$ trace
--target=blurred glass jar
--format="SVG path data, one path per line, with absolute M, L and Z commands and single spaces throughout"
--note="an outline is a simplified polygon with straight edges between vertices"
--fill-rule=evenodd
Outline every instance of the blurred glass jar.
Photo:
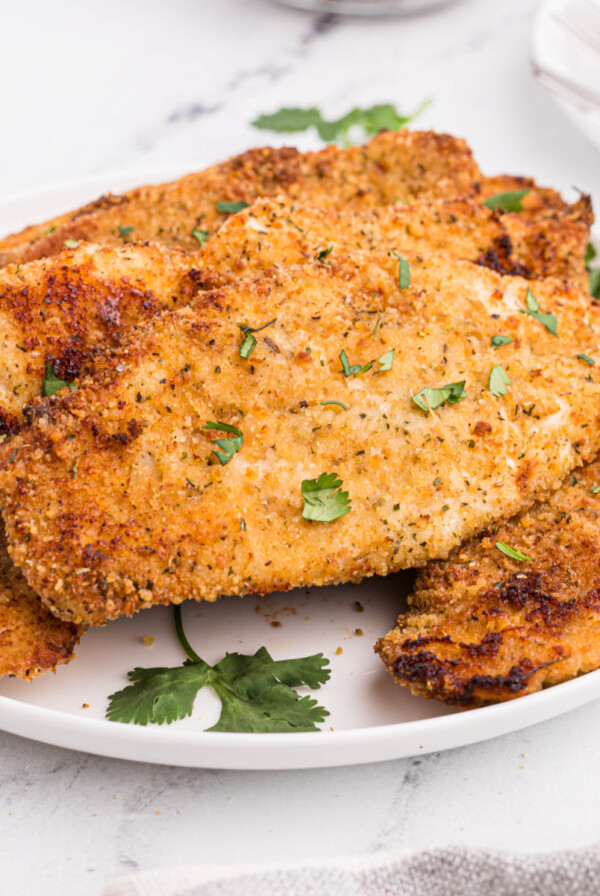
M 401 14 L 412 14 L 451 4 L 455 0 L 278 0 L 276 1 L 289 6 L 313 12 L 371 16 Z

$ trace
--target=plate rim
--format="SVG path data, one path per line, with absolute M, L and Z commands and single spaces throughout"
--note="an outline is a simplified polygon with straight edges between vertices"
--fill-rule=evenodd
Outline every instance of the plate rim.
M 0 695 L 0 730 L 50 745 L 113 758 L 164 765 L 231 770 L 287 770 L 344 766 L 411 757 L 473 744 L 529 727 L 580 707 L 600 697 L 600 673 L 599 669 L 547 689 L 498 704 L 435 717 L 388 724 L 319 732 L 275 733 L 190 732 L 155 725 L 141 726 L 89 718 Z M 110 185 L 147 178 L 149 184 L 182 176 L 191 167 L 178 165 L 114 170 L 16 192 L 0 198 L 0 211 L 14 205 L 57 198 L 57 206 L 62 192 L 110 189 Z M 593 228 L 592 239 L 600 245 L 600 228 Z

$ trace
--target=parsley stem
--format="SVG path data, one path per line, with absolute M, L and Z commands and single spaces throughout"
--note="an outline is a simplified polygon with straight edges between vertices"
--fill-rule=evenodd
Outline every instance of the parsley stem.
M 182 647 L 187 655 L 192 661 L 202 663 L 204 662 L 200 656 L 194 651 L 185 635 L 183 628 L 181 605 L 176 605 L 174 608 L 174 617 L 176 633 Z

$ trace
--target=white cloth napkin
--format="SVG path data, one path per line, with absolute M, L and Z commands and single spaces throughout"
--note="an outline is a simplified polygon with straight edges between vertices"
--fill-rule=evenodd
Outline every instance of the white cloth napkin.
M 127 876 L 107 886 L 103 896 L 389 896 L 527 896 L 600 896 L 600 843 L 583 850 L 523 855 L 497 851 L 469 850 L 455 847 L 416 852 L 394 852 L 309 863 L 268 864 L 239 866 L 189 866 L 158 870 Z

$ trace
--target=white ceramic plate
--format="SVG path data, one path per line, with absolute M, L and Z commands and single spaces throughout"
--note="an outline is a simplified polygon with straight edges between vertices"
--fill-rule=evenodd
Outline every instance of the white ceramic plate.
M 562 10 L 574 0 L 545 0 L 541 3 L 535 19 L 532 34 L 532 62 L 548 72 L 600 94 L 600 51 L 595 51 L 583 41 L 561 25 L 558 18 Z M 576 129 L 582 132 L 596 147 L 600 149 L 600 111 L 595 112 L 584 109 L 553 94 L 554 98 Z M 600 10 L 600 0 L 594 1 Z
M 126 685 L 126 672 L 137 666 L 178 666 L 185 658 L 176 640 L 170 608 L 157 608 L 86 633 L 74 662 L 34 681 L 0 680 L 0 729 L 59 746 L 125 759 L 197 767 L 241 769 L 274 769 L 333 766 L 385 760 L 456 747 L 504 734 L 552 717 L 600 697 L 600 671 L 539 693 L 500 705 L 458 713 L 441 704 L 416 698 L 394 683 L 371 648 L 377 638 L 389 630 L 410 586 L 410 573 L 365 581 L 357 586 L 304 590 L 256 599 L 224 599 L 214 604 L 188 604 L 183 608 L 186 632 L 197 653 L 213 664 L 228 651 L 251 653 L 263 645 L 278 659 L 322 653 L 331 659 L 332 679 L 314 695 L 332 712 L 321 733 L 283 734 L 236 734 L 203 732 L 218 719 L 219 703 L 207 688 L 199 694 L 192 717 L 169 726 L 138 727 L 104 720 L 108 695 Z M 0 202 L 0 234 L 71 209 L 109 190 L 118 191 L 143 182 L 156 182 L 178 176 L 181 172 L 169 170 L 96 178 L 19 196 Z M 146 634 L 155 638 L 151 647 L 144 644 Z

